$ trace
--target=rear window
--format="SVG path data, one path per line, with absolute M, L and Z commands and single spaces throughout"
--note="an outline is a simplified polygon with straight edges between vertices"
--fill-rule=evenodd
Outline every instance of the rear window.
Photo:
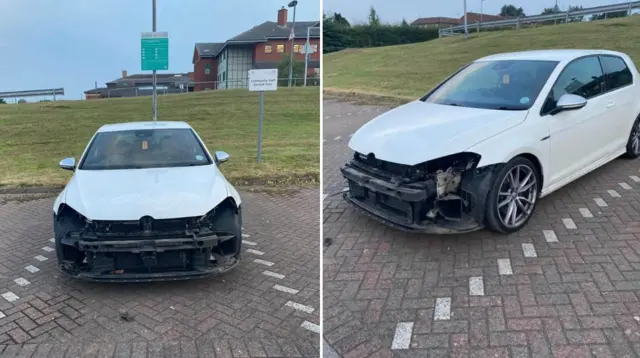
M 605 78 L 607 85 L 607 89 L 610 91 L 629 85 L 633 83 L 633 78 L 631 72 L 622 58 L 614 56 L 600 56 L 600 60 L 605 73 Z
M 88 150 L 79 167 L 82 170 L 140 169 L 149 168 L 197 166 L 213 164 L 192 129 L 152 129 L 103 132 L 97 134 L 90 145 Z

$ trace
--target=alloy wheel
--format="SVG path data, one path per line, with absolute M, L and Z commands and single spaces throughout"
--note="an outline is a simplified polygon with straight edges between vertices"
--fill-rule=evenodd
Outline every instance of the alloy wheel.
M 498 215 L 503 225 L 509 228 L 514 228 L 519 226 L 527 220 L 533 211 L 537 197 L 538 191 L 536 174 L 533 169 L 528 166 L 520 164 L 510 169 L 503 179 L 499 187 L 497 205 Z
M 634 154 L 640 154 L 640 121 L 636 121 L 632 130 L 630 139 L 631 141 L 631 148 Z

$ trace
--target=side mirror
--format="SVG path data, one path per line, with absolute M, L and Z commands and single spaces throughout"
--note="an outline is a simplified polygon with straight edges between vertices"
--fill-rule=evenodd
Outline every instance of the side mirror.
M 74 171 L 76 165 L 75 158 L 71 157 L 61 160 L 59 163 L 60 168 L 67 170 L 69 170 Z
M 217 163 L 220 164 L 225 162 L 229 160 L 230 156 L 226 152 L 222 151 L 216 151 L 215 154 L 215 158 Z
M 563 94 L 559 99 L 557 103 L 556 107 L 551 114 L 553 115 L 563 111 L 580 109 L 586 106 L 587 100 L 583 97 L 578 95 L 568 94 Z

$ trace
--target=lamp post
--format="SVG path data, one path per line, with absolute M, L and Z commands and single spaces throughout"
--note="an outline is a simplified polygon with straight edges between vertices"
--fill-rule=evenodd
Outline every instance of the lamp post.
M 289 66 L 288 87 L 291 87 L 292 83 L 292 73 L 293 67 L 292 69 L 294 58 L 294 52 L 295 30 L 295 23 L 296 9 L 298 2 L 297 0 L 293 0 L 287 4 L 289 8 L 293 7 L 293 19 L 290 38 L 291 36 L 291 38 L 290 61 Z
M 481 1 L 481 5 L 480 20 L 480 24 L 482 24 L 483 20 L 483 4 L 485 0 L 479 0 Z
M 467 0 L 464 0 L 464 38 L 465 40 L 468 39 L 468 35 L 467 16 Z

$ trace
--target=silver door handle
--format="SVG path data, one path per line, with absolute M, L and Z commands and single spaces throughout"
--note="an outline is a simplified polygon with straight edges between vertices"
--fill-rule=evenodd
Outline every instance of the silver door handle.
M 606 104 L 606 108 L 610 108 L 614 106 L 615 106 L 615 102 L 610 102 Z

